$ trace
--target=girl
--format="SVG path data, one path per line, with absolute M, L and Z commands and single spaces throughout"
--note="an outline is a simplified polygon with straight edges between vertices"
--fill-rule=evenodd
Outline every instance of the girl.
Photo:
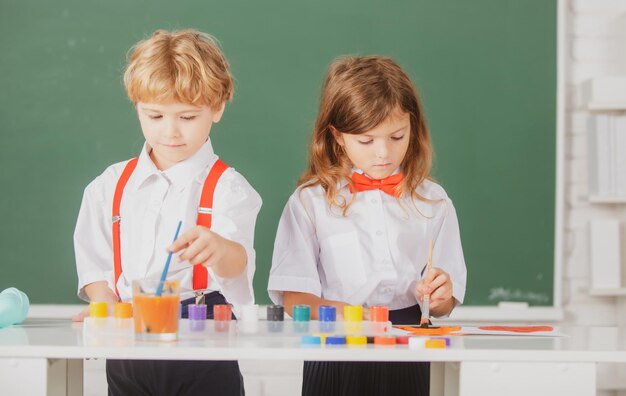
M 415 324 L 420 322 L 423 294 L 431 293 L 430 314 L 437 317 L 448 315 L 456 305 L 462 303 L 465 291 L 466 271 L 455 210 L 443 188 L 429 179 L 432 155 L 429 135 L 417 93 L 406 73 L 392 59 L 376 56 L 339 58 L 331 64 L 323 87 L 320 106 L 310 149 L 308 168 L 300 179 L 299 186 L 286 205 L 278 227 L 268 288 L 271 299 L 277 304 L 284 304 L 289 313 L 296 304 L 309 304 L 315 320 L 319 305 L 334 305 L 341 314 L 345 305 L 363 305 L 367 316 L 367 306 L 388 305 L 393 324 Z M 305 362 L 302 395 L 429 394 L 429 363 L 381 363 Z M 433 241 L 432 270 L 426 271 L 429 241 Z

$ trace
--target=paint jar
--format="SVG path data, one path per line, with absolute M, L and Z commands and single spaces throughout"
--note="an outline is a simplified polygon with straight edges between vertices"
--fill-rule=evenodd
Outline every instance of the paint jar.
M 295 332 L 309 332 L 310 314 L 310 305 L 293 305 L 293 323 Z
M 345 337 L 346 340 L 346 344 L 350 347 L 363 347 L 367 346 L 367 338 L 366 336 L 356 335 L 349 335 Z
M 328 336 L 325 341 L 325 345 L 329 346 L 336 345 L 345 345 L 346 343 L 346 337 L 342 336 Z
M 127 302 L 116 302 L 113 307 L 113 329 L 117 332 L 124 332 L 131 331 L 133 324 L 133 315 L 132 304 Z
M 89 316 L 93 318 L 106 318 L 108 315 L 108 304 L 105 302 L 91 302 L 89 305 Z
M 374 339 L 374 344 L 378 346 L 395 346 L 396 344 L 396 337 L 392 336 L 375 336 Z
M 304 346 L 320 346 L 322 343 L 321 337 L 318 335 L 303 335 L 301 338 L 301 345 Z
M 282 332 L 284 324 L 284 307 L 281 305 L 272 305 L 267 307 L 266 313 L 267 323 L 267 328 L 269 332 Z
M 219 304 L 213 306 L 214 328 L 216 332 L 228 332 L 230 328 L 230 323 L 232 319 L 232 309 L 230 304 Z
M 388 327 L 390 327 L 389 318 L 389 310 L 387 306 L 372 306 L 369 308 L 370 318 L 370 322 L 371 332 L 377 334 L 384 333 L 388 331 Z
M 156 295 L 159 288 L 160 280 L 155 280 L 145 279 L 143 280 L 136 280 L 132 282 L 133 292 L 134 322 L 135 334 L 135 338 L 139 340 L 160 341 L 172 341 L 177 339 L 177 335 L 179 322 L 179 306 L 180 302 L 179 285 L 179 281 L 166 281 L 162 283 L 161 295 Z
M 354 306 L 344 306 L 344 318 L 345 334 L 362 334 L 362 322 L 363 308 L 359 304 Z
M 325 333 L 334 333 L 336 326 L 336 307 L 332 306 L 322 305 L 318 309 L 318 320 L 319 328 L 320 332 Z
M 259 329 L 259 306 L 255 304 L 251 305 L 245 305 L 241 307 L 241 313 L 240 317 L 237 322 L 238 328 L 242 333 L 251 334 L 257 333 Z
M 117 302 L 114 304 L 113 315 L 115 318 L 124 319 L 128 319 L 133 317 L 132 305 L 131 303 L 123 302 Z
M 187 307 L 188 310 L 189 328 L 190 331 L 204 331 L 206 327 L 207 309 L 206 304 L 189 304 Z

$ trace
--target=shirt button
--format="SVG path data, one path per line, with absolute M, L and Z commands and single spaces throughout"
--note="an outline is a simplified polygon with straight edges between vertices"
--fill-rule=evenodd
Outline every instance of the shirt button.
M 387 259 L 383 259 L 382 262 L 384 264 L 389 264 L 390 262 L 391 261 Z
M 379 230 L 377 232 L 376 230 L 376 234 L 377 236 L 381 236 L 383 235 L 383 231 Z
M 371 203 L 374 204 L 376 204 L 378 201 L 375 199 L 371 199 Z

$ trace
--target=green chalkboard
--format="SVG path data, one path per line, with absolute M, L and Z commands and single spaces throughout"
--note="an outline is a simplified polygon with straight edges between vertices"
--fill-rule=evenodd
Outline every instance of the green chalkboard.
M 78 303 L 72 237 L 83 188 L 109 164 L 137 155 L 143 142 L 136 117 L 122 87 L 121 76 L 128 48 L 158 28 L 173 29 L 192 27 L 211 33 L 220 40 L 236 78 L 235 97 L 212 134 L 216 152 L 248 178 L 264 199 L 256 230 L 257 268 L 254 284 L 258 303 L 268 303 L 266 287 L 276 226 L 283 207 L 305 165 L 308 137 L 313 124 L 323 75 L 331 60 L 341 54 L 378 54 L 392 56 L 408 71 L 421 93 L 436 150 L 434 176 L 446 188 L 458 211 L 468 271 L 467 305 L 493 306 L 500 300 L 521 300 L 540 307 L 554 304 L 554 274 L 556 67 L 556 1 L 519 0 L 293 1 L 255 1 L 3 0 L 0 4 L 0 242 L 0 288 L 14 286 L 26 292 L 34 303 Z

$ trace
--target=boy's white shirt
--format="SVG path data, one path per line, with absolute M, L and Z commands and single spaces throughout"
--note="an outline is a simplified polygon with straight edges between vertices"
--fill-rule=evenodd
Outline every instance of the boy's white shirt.
M 137 164 L 124 190 L 120 208 L 121 223 L 120 228 L 122 272 L 117 285 L 122 301 L 132 300 L 132 280 L 145 278 L 159 279 L 168 255 L 167 249 L 172 243 L 178 221 L 183 220 L 180 235 L 196 225 L 200 195 L 206 176 L 218 157 L 214 152 L 209 139 L 192 157 L 175 165 L 163 172 L 158 170 L 149 156 L 150 149 L 145 143 Z M 254 302 L 252 281 L 255 269 L 255 252 L 253 246 L 255 222 L 262 203 L 261 198 L 241 174 L 230 168 L 222 174 L 215 188 L 211 230 L 228 239 L 241 244 L 247 252 L 247 266 L 239 277 L 228 279 L 217 277 L 209 267 L 209 290 L 220 290 L 227 301 L 237 307 Z M 74 235 L 74 241 L 78 279 L 78 296 L 87 301 L 83 286 L 93 282 L 105 280 L 114 291 L 113 254 L 111 228 L 112 200 L 117 182 L 127 162 L 123 161 L 110 166 L 86 187 L 79 214 Z M 167 279 L 181 281 L 181 299 L 193 297 L 192 284 L 192 268 L 189 262 L 178 262 L 176 253 L 172 258 Z
M 427 261 L 429 239 L 434 240 L 433 267 L 440 267 L 450 275 L 453 286 L 453 294 L 457 304 L 463 302 L 466 284 L 466 270 L 455 209 L 443 188 L 432 181 L 426 180 L 416 190 L 423 197 L 439 201 L 435 203 L 413 200 L 404 193 L 399 200 L 377 189 L 359 192 L 344 218 L 339 209 L 327 205 L 322 186 L 299 188 L 293 193 L 285 207 L 278 226 L 268 287 L 269 296 L 275 304 L 283 304 L 283 291 L 293 291 L 309 293 L 325 299 L 345 302 L 356 305 L 388 305 L 390 309 L 402 309 L 419 303 L 413 292 Z M 349 201 L 351 196 L 346 183 L 342 183 L 340 194 Z

